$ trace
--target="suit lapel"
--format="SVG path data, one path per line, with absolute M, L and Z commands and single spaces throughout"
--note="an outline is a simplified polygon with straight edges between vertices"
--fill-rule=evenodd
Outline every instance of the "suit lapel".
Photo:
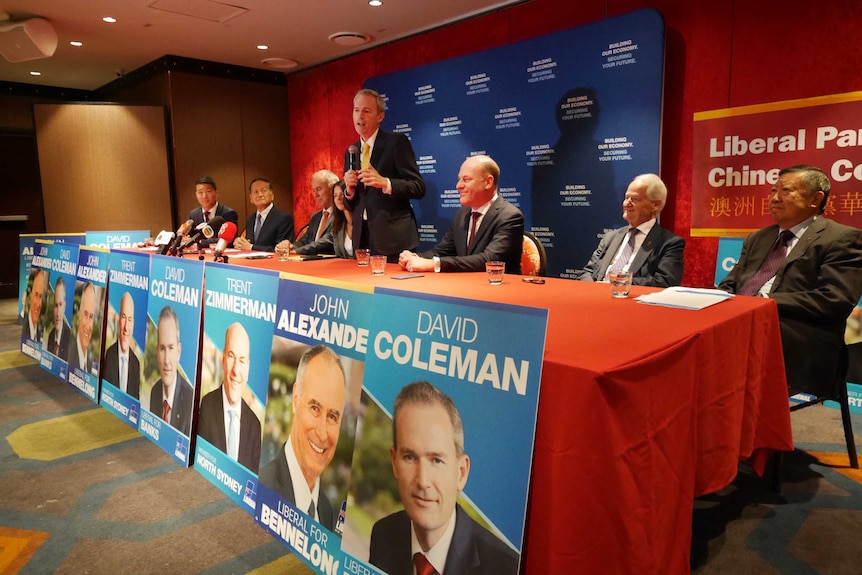
M 827 224 L 827 219 L 820 217 L 808 226 L 802 237 L 798 239 L 794 247 L 787 255 L 783 263 L 781 264 L 773 282 L 773 287 L 779 284 L 787 267 L 796 260 L 803 256 L 812 244 L 819 239 Z
M 647 235 L 638 251 L 637 251 L 630 267 L 633 275 L 637 275 L 637 271 L 644 265 L 652 251 L 654 249 L 659 245 L 658 237 L 660 234 L 660 228 L 657 222 Z
M 487 211 L 484 215 L 480 224 L 476 231 L 476 237 L 473 243 L 473 249 L 470 253 L 474 252 L 480 244 L 480 241 L 487 235 L 488 231 L 492 226 L 500 211 L 502 198 L 498 196 L 497 200 L 490 205 Z M 469 229 L 472 210 L 467 213 L 467 226 Z

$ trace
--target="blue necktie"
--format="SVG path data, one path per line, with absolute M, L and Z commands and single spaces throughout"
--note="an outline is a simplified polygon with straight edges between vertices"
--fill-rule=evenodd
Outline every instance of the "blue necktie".
M 252 243 L 256 242 L 258 239 L 261 227 L 262 227 L 262 218 L 260 213 L 258 213 L 256 219 L 254 230 L 254 236 L 252 240 Z

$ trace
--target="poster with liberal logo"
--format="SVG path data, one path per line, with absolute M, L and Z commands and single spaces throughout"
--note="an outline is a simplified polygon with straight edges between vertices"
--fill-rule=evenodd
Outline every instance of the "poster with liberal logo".
M 71 338 L 67 352 L 68 356 L 68 382 L 92 401 L 98 403 L 98 395 L 101 365 L 100 361 L 103 337 L 102 327 L 108 278 L 109 250 L 81 245 L 78 251 L 78 260 L 73 309 Z
M 109 259 L 109 288 L 105 327 L 105 347 L 100 395 L 100 404 L 132 427 L 138 428 L 140 410 L 141 390 L 147 330 L 147 309 L 149 289 L 149 275 L 150 255 L 122 250 L 112 250 Z
M 190 464 L 190 441 L 195 411 L 195 393 L 197 381 L 204 265 L 203 261 L 156 255 L 152 255 L 150 265 L 149 292 L 147 307 L 147 331 L 142 380 L 140 390 L 140 404 L 139 431 L 185 466 Z
M 341 538 L 352 470 L 356 421 L 362 417 L 361 390 L 371 322 L 373 297 L 370 288 L 300 276 L 283 274 L 279 285 L 277 318 L 272 339 L 272 355 L 255 516 L 257 522 L 316 573 L 346 573 L 341 567 Z
M 197 419 L 197 434 L 195 464 L 196 470 L 249 514 L 254 513 L 265 406 L 269 387 L 271 351 L 279 280 L 277 272 L 207 262 L 205 266 L 206 288 L 204 297 L 200 400 Z
M 393 574 L 410 572 L 412 532 L 436 572 L 466 572 L 466 561 L 481 560 L 480 572 L 513 575 L 519 572 L 548 310 L 379 289 L 375 293 L 372 329 L 369 338 L 361 408 L 343 537 L 344 571 Z
M 37 240 L 43 240 L 49 242 L 79 245 L 85 243 L 85 233 L 68 233 L 64 234 L 19 234 L 19 299 L 18 312 L 19 322 L 25 320 L 25 309 L 29 310 L 29 291 L 32 279 L 31 272 L 33 259 Z
M 47 276 L 46 288 L 44 296 L 44 327 L 41 358 L 41 366 L 63 381 L 66 381 L 69 344 L 71 340 L 72 303 L 76 283 L 79 248 L 78 244 L 67 244 L 54 242 L 48 249 L 48 257 L 51 263 L 51 273 Z

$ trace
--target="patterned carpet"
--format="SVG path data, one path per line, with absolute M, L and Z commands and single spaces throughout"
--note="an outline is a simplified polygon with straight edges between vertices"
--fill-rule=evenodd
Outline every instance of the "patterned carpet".
M 0 436 L 6 439 L 0 443 L 0 575 L 103 574 L 219 575 L 224 574 L 307 574 L 312 572 L 255 524 L 252 519 L 192 469 L 183 469 L 160 449 L 18 352 L 21 328 L 15 324 L 14 307 L 0 301 Z M 856 554 L 862 532 L 862 471 L 848 469 L 839 411 L 822 407 L 812 407 L 792 414 L 797 451 L 784 457 L 782 495 L 771 494 L 764 480 L 742 469 L 736 482 L 721 492 L 696 500 L 693 521 L 692 572 L 698 575 L 860 575 L 862 564 Z M 855 430 L 862 430 L 862 417 L 854 416 Z

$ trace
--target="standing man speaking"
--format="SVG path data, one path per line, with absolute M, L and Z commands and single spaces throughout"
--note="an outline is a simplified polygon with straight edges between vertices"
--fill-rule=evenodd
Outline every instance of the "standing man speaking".
M 427 190 L 419 170 L 411 143 L 404 134 L 381 130 L 380 126 L 385 114 L 385 101 L 376 91 L 364 89 L 355 94 L 353 110 L 353 122 L 360 139 L 345 156 L 345 205 L 353 214 L 353 241 L 356 248 L 370 248 L 372 254 L 386 255 L 389 262 L 397 262 L 399 254 L 405 250 L 414 251 L 420 243 L 415 215 L 410 204 L 411 199 L 422 200 Z M 360 165 L 353 165 L 353 155 Z

